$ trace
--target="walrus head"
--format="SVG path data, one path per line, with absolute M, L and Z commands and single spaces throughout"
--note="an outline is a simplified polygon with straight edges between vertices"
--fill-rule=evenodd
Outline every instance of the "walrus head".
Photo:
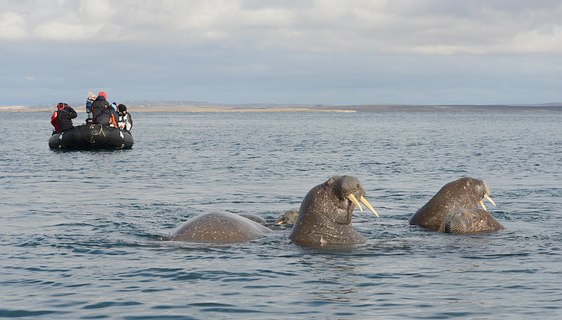
M 340 199 L 348 214 L 345 215 L 345 219 L 337 219 L 336 222 L 343 224 L 351 224 L 351 214 L 355 206 L 359 208 L 362 213 L 363 209 L 360 203 L 363 203 L 374 215 L 378 217 L 378 215 L 376 211 L 364 197 L 366 193 L 365 192 L 358 179 L 352 176 L 335 176 L 328 179 L 324 184 L 327 189 L 332 188 L 334 194 Z
M 300 207 L 298 216 L 289 238 L 295 242 L 300 244 L 311 245 L 347 245 L 365 242 L 365 238 L 355 231 L 351 225 L 351 221 L 353 210 L 357 207 L 363 212 L 361 204 L 365 205 L 371 212 L 378 216 L 376 212 L 369 202 L 365 198 L 365 192 L 358 179 L 351 176 L 335 176 L 330 178 L 322 184 L 316 186 L 309 191 L 303 200 Z
M 494 202 L 490 196 L 490 191 L 488 187 L 484 181 L 480 180 L 482 182 L 481 187 L 482 188 L 481 193 L 481 197 L 479 203 L 483 209 L 487 211 L 487 209 L 484 204 L 483 199 L 485 199 L 489 201 L 493 206 L 496 206 L 495 202 Z
M 458 199 L 456 202 L 458 208 L 466 208 L 470 209 L 478 207 L 478 203 L 484 210 L 488 210 L 483 203 L 483 199 L 489 200 L 491 204 L 495 206 L 495 202 L 491 199 L 489 187 L 483 180 L 467 177 L 453 181 L 447 184 L 438 192 L 436 196 L 441 194 L 454 199 Z
M 490 190 L 484 181 L 475 178 L 465 177 L 445 184 L 432 198 L 409 219 L 410 224 L 417 225 L 434 230 L 441 230 L 445 219 L 449 215 L 458 211 L 476 209 L 480 207 L 485 211 L 487 210 L 482 199 L 488 200 L 491 204 L 496 206 L 490 196 Z
M 298 216 L 298 211 L 293 209 L 286 211 L 276 220 L 276 224 L 279 225 L 293 225 L 295 222 Z

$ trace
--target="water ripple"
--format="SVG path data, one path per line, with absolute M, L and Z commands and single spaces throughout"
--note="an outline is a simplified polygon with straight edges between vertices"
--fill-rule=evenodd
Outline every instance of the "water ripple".
M 0 285 L 2 289 L 1 318 L 120 319 L 264 319 L 341 319 L 345 318 L 420 319 L 529 318 L 558 319 L 562 311 L 559 279 L 562 274 L 562 211 L 560 117 L 559 113 L 387 113 L 341 114 L 158 114 L 138 113 L 135 117 L 135 147 L 125 152 L 50 152 L 46 142 L 50 130 L 47 113 L 2 114 L 0 129 L 5 131 L 0 149 L 1 220 L 0 227 Z M 181 222 L 204 212 L 252 213 L 271 221 L 286 210 L 297 209 L 307 190 L 336 174 L 350 174 L 359 177 L 380 218 L 356 211 L 353 226 L 369 240 L 356 248 L 301 248 L 286 240 L 291 230 L 279 228 L 270 236 L 240 245 L 207 245 L 165 241 L 167 235 Z M 498 206 L 489 210 L 507 229 L 490 235 L 444 235 L 408 225 L 408 218 L 445 183 L 465 175 L 485 179 Z M 24 145 L 17 139 L 29 136 Z

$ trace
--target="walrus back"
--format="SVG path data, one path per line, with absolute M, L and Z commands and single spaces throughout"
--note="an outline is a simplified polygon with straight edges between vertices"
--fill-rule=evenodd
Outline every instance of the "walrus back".
M 176 229 L 169 237 L 169 240 L 204 243 L 238 243 L 245 242 L 256 239 L 267 234 L 271 230 L 262 225 L 247 218 L 231 213 L 211 213 L 198 216 L 185 222 Z

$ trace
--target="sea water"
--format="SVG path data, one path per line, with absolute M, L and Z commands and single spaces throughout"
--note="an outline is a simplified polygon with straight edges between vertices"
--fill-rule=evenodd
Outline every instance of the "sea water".
M 48 113 L 0 113 L 0 317 L 79 319 L 343 319 L 436 319 L 455 318 L 478 319 L 559 319 L 562 315 L 562 124 L 561 112 L 369 112 L 347 113 L 135 113 L 133 109 L 135 143 L 132 150 L 56 152 L 49 150 L 47 141 L 51 132 Z M 353 226 L 368 239 L 366 244 L 347 250 L 324 250 L 299 247 L 286 240 L 291 229 L 277 230 L 269 236 L 248 243 L 222 246 L 162 241 L 163 237 L 188 218 L 207 212 L 251 213 L 272 220 L 288 209 L 297 209 L 307 191 L 334 175 L 352 175 L 358 177 L 381 218 L 355 210 Z M 454 235 L 429 232 L 408 224 L 408 218 L 445 184 L 464 175 L 485 180 L 498 207 L 487 207 L 505 229 L 491 234 Z

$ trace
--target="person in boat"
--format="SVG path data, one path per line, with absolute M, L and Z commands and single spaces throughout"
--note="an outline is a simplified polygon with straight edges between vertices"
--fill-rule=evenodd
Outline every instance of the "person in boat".
M 72 121 L 72 119 L 76 118 L 77 114 L 75 110 L 67 104 L 61 102 L 56 105 L 57 110 L 54 111 L 51 117 L 51 123 L 54 128 L 53 134 L 59 133 L 74 128 Z
M 86 123 L 88 123 L 88 124 L 92 123 L 93 116 L 92 115 L 92 105 L 96 98 L 96 96 L 93 92 L 89 92 L 86 104 L 86 108 L 87 116 Z
M 96 124 L 100 123 L 98 118 L 99 118 L 106 108 L 109 107 L 109 103 L 106 101 L 107 97 L 105 92 L 101 91 L 102 92 L 99 92 L 97 97 L 93 102 L 91 106 L 92 116 L 92 123 Z
M 133 123 L 130 113 L 128 113 L 126 105 L 122 104 L 119 104 L 118 107 L 119 114 L 118 121 L 118 125 L 120 129 L 124 130 L 129 131 L 132 129 Z
M 117 122 L 119 117 L 118 106 L 116 102 L 115 102 L 114 102 L 109 106 L 111 106 L 115 114 L 115 118 Z
M 97 118 L 97 124 L 100 124 L 116 128 L 118 128 L 117 119 L 116 121 L 115 113 L 114 109 L 109 105 L 108 104 L 102 111 Z
M 116 118 L 116 112 L 107 101 L 106 93 L 102 91 L 98 93 L 98 96 L 92 105 L 92 112 L 93 116 L 92 123 L 95 124 L 99 124 L 106 125 L 111 127 L 118 128 Z

